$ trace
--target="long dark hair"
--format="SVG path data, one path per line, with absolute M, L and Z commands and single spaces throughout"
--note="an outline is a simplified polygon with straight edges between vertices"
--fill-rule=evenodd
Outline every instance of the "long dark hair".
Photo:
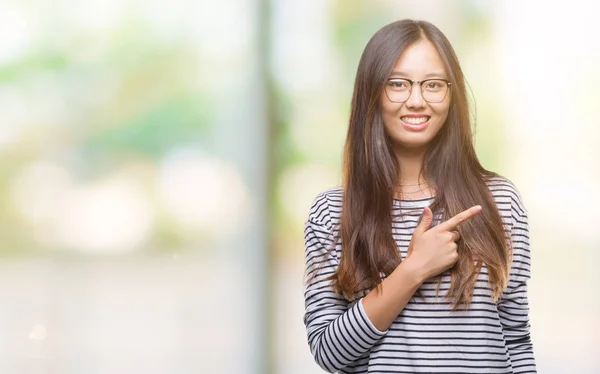
M 496 204 L 486 184 L 486 179 L 497 175 L 484 169 L 476 156 L 472 140 L 471 123 L 464 77 L 456 55 L 449 41 L 440 30 L 427 21 L 401 20 L 383 27 L 369 41 L 361 57 L 356 76 L 343 163 L 343 180 L 344 194 L 340 232 L 342 251 L 339 267 L 332 277 L 334 289 L 350 300 L 361 292 L 378 287 L 381 281 L 381 273 L 388 275 L 399 265 L 401 258 L 392 235 L 392 208 L 395 188 L 399 181 L 401 170 L 392 149 L 392 141 L 386 134 L 381 115 L 381 95 L 384 85 L 401 53 L 408 47 L 419 40 L 428 40 L 435 46 L 445 65 L 452 88 L 451 102 L 446 122 L 431 142 L 425 155 L 422 173 L 435 187 L 436 196 L 430 207 L 435 215 L 441 213 L 444 220 L 449 218 L 474 205 L 481 205 L 484 210 L 460 226 L 461 239 L 458 243 L 459 260 L 451 270 L 451 284 L 447 295 L 453 302 L 454 308 L 470 305 L 477 276 L 482 266 L 486 265 L 493 297 L 497 300 L 507 285 L 510 265 L 510 248 Z

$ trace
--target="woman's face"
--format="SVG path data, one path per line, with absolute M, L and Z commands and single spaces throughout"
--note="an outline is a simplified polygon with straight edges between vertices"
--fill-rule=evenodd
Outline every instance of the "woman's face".
M 423 151 L 443 126 L 447 117 L 450 105 L 451 95 L 449 86 L 445 97 L 439 102 L 427 102 L 423 96 L 420 83 L 413 84 L 411 90 L 403 94 L 399 92 L 408 89 L 410 83 L 399 80 L 386 81 L 386 86 L 381 95 L 382 118 L 386 132 L 393 142 L 396 151 Z M 389 78 L 393 79 L 402 78 L 417 81 L 434 78 L 449 79 L 445 67 L 439 54 L 431 42 L 424 39 L 409 46 L 399 57 Z M 424 83 L 431 92 L 426 94 L 427 99 L 437 101 L 434 91 L 440 89 L 436 83 Z M 390 97 L 396 101 L 402 101 L 407 94 L 411 95 L 403 102 L 392 102 Z

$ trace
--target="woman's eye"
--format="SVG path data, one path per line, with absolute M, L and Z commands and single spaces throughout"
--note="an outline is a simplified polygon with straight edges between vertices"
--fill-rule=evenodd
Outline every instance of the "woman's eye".
M 406 86 L 405 82 L 399 81 L 391 81 L 390 83 L 392 87 L 397 88 L 406 88 Z

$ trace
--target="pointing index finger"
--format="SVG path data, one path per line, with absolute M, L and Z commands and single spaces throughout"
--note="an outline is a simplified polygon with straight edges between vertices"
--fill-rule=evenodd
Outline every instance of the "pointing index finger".
M 482 210 L 482 208 L 480 205 L 476 205 L 458 214 L 444 222 L 443 222 L 437 226 L 442 230 L 447 230 L 449 231 L 457 227 L 458 225 L 474 216 Z

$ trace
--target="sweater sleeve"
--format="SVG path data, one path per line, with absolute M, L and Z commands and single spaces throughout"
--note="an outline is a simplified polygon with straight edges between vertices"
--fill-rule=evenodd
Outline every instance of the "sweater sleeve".
M 527 292 L 527 282 L 530 278 L 530 256 L 528 223 L 527 212 L 521 203 L 512 208 L 512 225 L 510 234 L 513 248 L 511 271 L 508 286 L 499 303 L 499 315 L 514 374 L 536 373 L 536 367 L 530 335 L 529 310 Z
M 369 320 L 362 305 L 362 298 L 351 304 L 340 295 L 334 292 L 328 277 L 335 273 L 339 263 L 335 251 L 331 248 L 333 244 L 333 236 L 331 228 L 331 220 L 327 211 L 326 198 L 321 195 L 315 202 L 305 226 L 305 265 L 306 274 L 304 323 L 306 327 L 309 346 L 316 362 L 325 370 L 333 373 L 346 367 L 367 353 L 372 347 L 388 331 L 379 331 Z

